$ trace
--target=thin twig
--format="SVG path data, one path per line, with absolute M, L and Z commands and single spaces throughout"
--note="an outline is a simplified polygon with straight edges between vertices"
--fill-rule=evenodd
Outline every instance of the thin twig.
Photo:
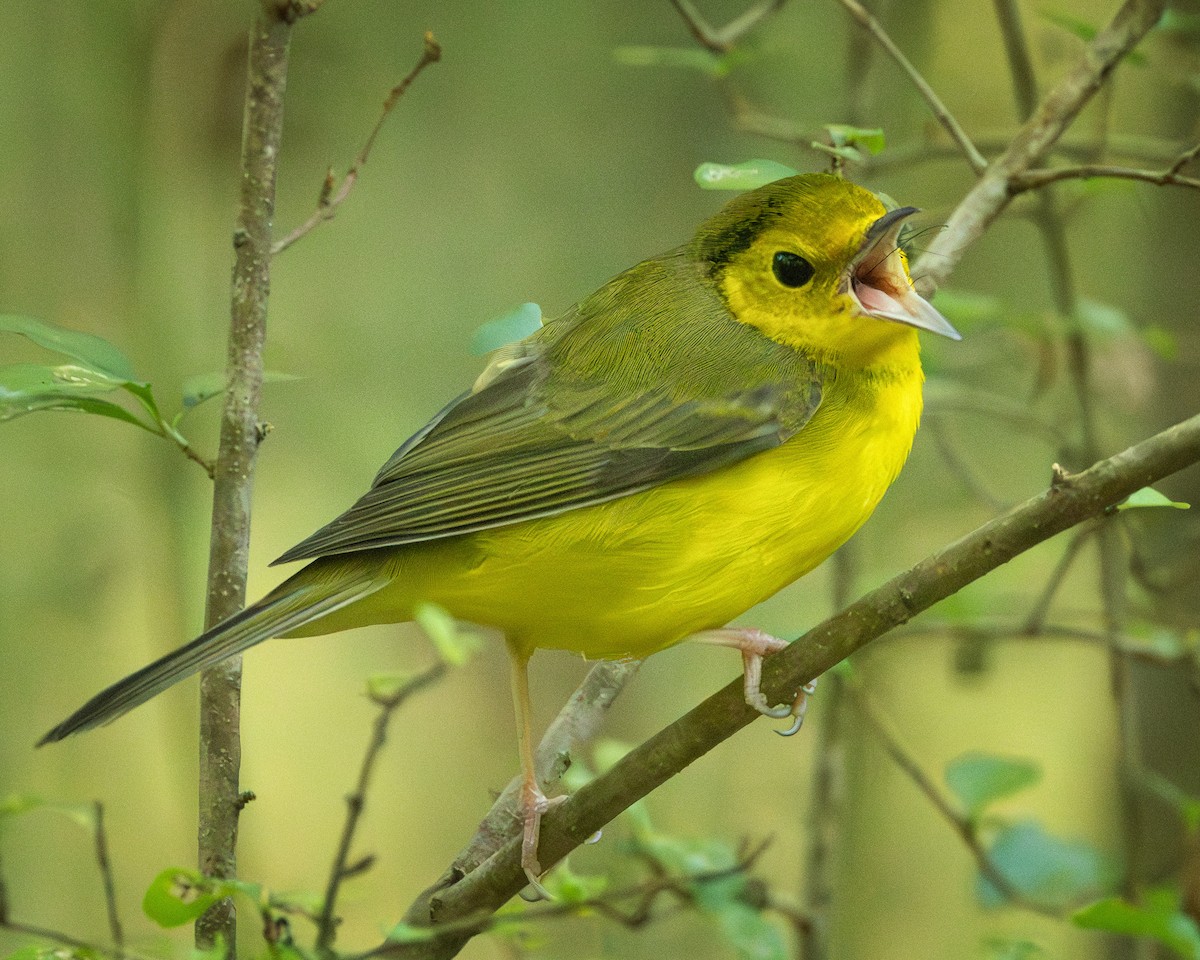
M 861 681 L 851 678 L 846 684 L 846 688 L 857 709 L 892 760 L 925 796 L 942 817 L 951 825 L 973 857 L 981 874 L 1012 904 L 1048 917 L 1061 919 L 1065 913 L 1063 909 L 1028 897 L 994 864 L 979 833 L 978 824 L 955 806 L 902 742 L 891 720 L 867 693 Z
M 383 104 L 382 112 L 342 181 L 336 193 L 333 192 L 334 180 L 332 169 L 328 172 L 322 185 L 316 210 L 307 220 L 273 245 L 271 249 L 272 256 L 279 254 L 321 224 L 334 218 L 339 207 L 349 196 L 358 179 L 361 168 L 366 164 L 373 145 L 385 122 L 404 93 L 426 67 L 441 60 L 442 49 L 431 32 L 426 31 L 421 57 L 410 71 L 389 93 Z
M 95 820 L 94 837 L 96 858 L 102 880 L 110 931 L 114 944 L 121 950 L 124 946 L 124 936 L 116 897 L 114 876 L 109 856 L 104 819 L 104 806 L 98 799 L 94 804 Z
M 1010 182 L 1010 189 L 1014 194 L 1040 188 L 1052 183 L 1072 179 L 1113 178 L 1140 181 L 1162 186 L 1173 185 L 1200 190 L 1200 179 L 1183 176 L 1175 166 L 1158 171 L 1117 166 L 1092 164 L 1072 167 L 1030 170 L 1014 177 Z M 1187 152 L 1193 158 L 1196 153 L 1196 148 Z
M 975 173 L 980 174 L 989 164 L 975 146 L 941 99 L 921 74 L 892 40 L 877 19 L 856 0 L 837 0 L 860 25 L 870 33 L 909 78 L 919 91 L 934 115 L 957 145 Z
M 709 24 L 688 0 L 670 0 L 698 43 L 715 54 L 724 54 L 730 52 L 742 38 L 759 24 L 782 8 L 786 0 L 766 0 L 749 9 L 723 27 L 716 28 Z
M 939 452 L 949 468 L 962 482 L 968 492 L 994 512 L 999 512 L 1007 508 L 1007 504 L 993 494 L 978 473 L 962 453 L 950 435 L 948 427 L 941 418 L 934 417 L 927 420 L 927 427 L 931 433 Z
M 1041 593 L 1029 613 L 1022 630 L 1025 635 L 1030 636 L 1040 634 L 1043 630 L 1050 607 L 1058 590 L 1078 555 L 1082 547 L 1097 531 L 1094 522 L 1083 525 L 1075 532 L 1044 585 Z
M 409 680 L 392 693 L 386 696 L 372 698 L 379 708 L 363 758 L 354 792 L 347 797 L 347 815 L 331 869 L 321 910 L 317 920 L 316 950 L 323 955 L 333 956 L 332 946 L 336 938 L 336 931 L 339 921 L 335 915 L 336 903 L 342 881 L 357 872 L 353 865 L 348 866 L 350 852 L 358 822 L 365 807 L 370 780 L 376 762 L 386 741 L 388 727 L 397 709 L 414 694 L 439 680 L 446 674 L 447 666 L 440 661 Z

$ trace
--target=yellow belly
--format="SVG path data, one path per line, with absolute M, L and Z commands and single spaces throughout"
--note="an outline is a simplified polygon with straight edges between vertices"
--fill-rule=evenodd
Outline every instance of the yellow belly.
M 818 565 L 863 524 L 899 471 L 909 451 L 921 410 L 921 374 L 917 367 L 910 375 L 886 382 L 828 383 L 822 404 L 810 423 L 789 442 L 709 475 L 678 481 L 612 502 L 466 536 L 374 552 L 393 578 L 390 586 L 298 632 L 324 633 L 364 624 L 410 620 L 415 603 L 428 600 L 443 606 L 459 619 L 497 627 L 527 652 L 537 648 L 568 649 L 596 658 L 645 657 L 699 630 L 722 626 Z

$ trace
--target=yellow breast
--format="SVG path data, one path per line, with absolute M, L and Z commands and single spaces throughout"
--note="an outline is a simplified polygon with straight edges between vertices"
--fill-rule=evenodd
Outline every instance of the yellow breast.
M 699 630 L 722 626 L 821 563 L 867 519 L 901 468 L 909 452 L 921 411 L 921 378 L 914 338 L 913 363 L 897 372 L 840 374 L 825 384 L 822 403 L 810 423 L 786 444 L 710 474 L 672 483 L 615 501 L 464 537 L 396 549 L 394 585 L 354 606 L 354 619 L 361 623 L 410 619 L 413 603 L 423 600 L 440 603 L 460 619 L 496 626 L 526 649 L 570 649 L 591 657 L 644 657 Z

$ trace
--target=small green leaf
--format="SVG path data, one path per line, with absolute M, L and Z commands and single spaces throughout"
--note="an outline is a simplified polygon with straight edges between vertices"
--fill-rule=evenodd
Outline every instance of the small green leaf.
M 723 77 L 728 75 L 736 64 L 745 59 L 744 55 L 729 54 L 721 55 L 705 49 L 646 46 L 622 46 L 613 50 L 613 58 L 620 64 L 633 67 L 659 67 L 693 69 L 711 77 Z
M 33 794 L 11 793 L 0 799 L 0 820 L 17 816 L 45 806 L 45 800 Z
M 224 372 L 211 372 L 187 377 L 182 386 L 182 403 L 185 413 L 224 392 L 226 383 L 226 376 Z M 296 375 L 268 370 L 263 372 L 263 383 L 291 382 L 303 379 Z
M 546 886 L 555 901 L 570 904 L 579 904 L 598 897 L 608 888 L 608 878 L 602 875 L 592 875 L 577 873 L 571 869 L 568 860 L 564 859 L 545 879 Z
M 812 141 L 810 144 L 811 148 L 844 161 L 855 163 L 864 163 L 867 157 L 856 147 L 847 145 L 843 146 L 831 146 L 818 141 Z
M 475 632 L 462 628 L 452 616 L 444 608 L 432 603 L 422 603 L 417 605 L 414 618 L 434 646 L 441 659 L 450 666 L 462 666 L 482 646 L 482 636 Z
M 1178 894 L 1172 890 L 1161 888 L 1147 892 L 1145 905 L 1135 905 L 1115 897 L 1098 901 L 1076 912 L 1071 919 L 1076 925 L 1083 928 L 1155 939 L 1188 960 L 1200 960 L 1200 932 L 1195 921 L 1180 910 Z
M 183 925 L 198 918 L 223 897 L 213 880 L 190 868 L 174 867 L 162 871 L 152 882 L 143 899 L 143 912 L 152 920 L 161 926 L 169 928 Z
M 989 849 L 991 862 L 1010 884 L 1030 900 L 1055 908 L 1065 908 L 1099 892 L 1110 884 L 1113 871 L 1100 852 L 1086 842 L 1061 839 L 1049 834 L 1036 821 L 1022 821 L 1005 827 L 998 833 Z M 985 907 L 999 907 L 1006 902 L 1002 893 L 982 875 L 977 878 L 977 895 Z
M 862 128 L 839 124 L 830 124 L 823 127 L 829 134 L 832 145 L 836 148 L 849 147 L 859 147 L 874 155 L 879 153 L 884 149 L 886 142 L 884 132 L 881 128 Z
M 13 953 L 6 956 L 3 960 L 64 960 L 68 958 L 79 957 L 87 955 L 82 951 L 61 946 L 48 946 L 28 945 L 17 950 Z
M 8 314 L 0 314 L 0 332 L 8 332 L 22 335 L 43 347 L 65 355 L 100 372 L 108 374 L 111 379 L 118 381 L 132 381 L 136 379 L 131 362 L 120 349 L 110 342 L 97 336 L 65 328 L 28 316 Z
M 415 674 L 409 673 L 394 673 L 390 674 L 376 674 L 367 679 L 367 694 L 371 700 L 378 703 L 389 701 L 411 682 Z
M 1036 784 L 1041 778 L 1041 770 L 1037 764 L 1023 758 L 1002 756 L 971 751 L 948 762 L 944 776 L 948 787 L 962 805 L 970 819 L 976 820 L 991 803 Z
M 1151 487 L 1143 487 L 1129 496 L 1125 501 L 1117 506 L 1117 510 L 1121 511 L 1129 509 L 1152 508 L 1190 509 L 1190 504 L 1171 500 Z
M 1163 360 L 1172 361 L 1178 356 L 1178 340 L 1171 331 L 1159 325 L 1151 324 L 1141 329 L 1141 337 L 1148 347 Z
M 701 188 L 715 190 L 750 190 L 786 177 L 796 175 L 798 171 L 774 161 L 761 159 L 753 159 L 738 164 L 728 165 L 709 162 L 701 164 L 694 173 L 694 179 Z
M 524 339 L 542 327 L 542 312 L 538 304 L 530 302 L 522 304 L 478 327 L 473 335 L 470 346 L 471 352 L 476 355 L 483 355 L 506 345 Z
M 414 943 L 431 941 L 438 935 L 435 929 L 428 927 L 417 927 L 401 921 L 391 928 L 386 935 L 386 939 L 391 942 L 402 943 Z

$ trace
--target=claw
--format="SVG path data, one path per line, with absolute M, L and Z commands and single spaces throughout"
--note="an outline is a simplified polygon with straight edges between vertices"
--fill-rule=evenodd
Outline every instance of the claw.
M 791 707 L 786 712 L 794 717 L 793 723 L 784 729 L 774 731 L 781 736 L 788 737 L 795 735 L 801 729 L 807 709 L 809 698 L 815 691 L 818 680 L 814 679 L 802 687 Z

